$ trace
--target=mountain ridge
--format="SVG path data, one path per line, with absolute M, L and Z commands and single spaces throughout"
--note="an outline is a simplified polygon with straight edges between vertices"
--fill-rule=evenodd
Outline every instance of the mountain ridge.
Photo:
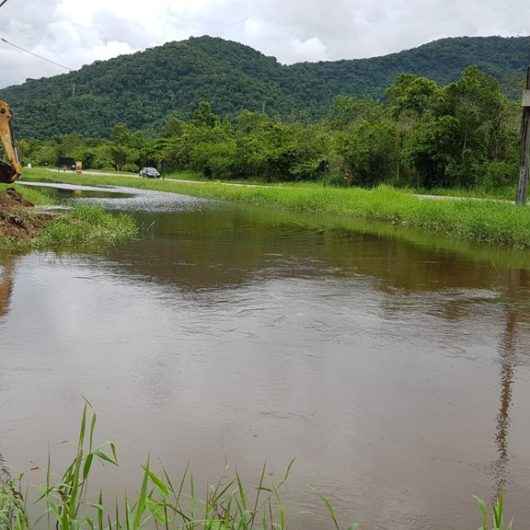
M 107 136 L 115 122 L 123 122 L 133 129 L 157 128 L 172 111 L 188 115 L 199 100 L 208 98 L 220 115 L 232 115 L 244 109 L 267 112 L 285 117 L 294 116 L 317 117 L 323 113 L 334 97 L 341 95 L 381 98 L 387 88 L 400 73 L 412 73 L 429 77 L 442 84 L 451 83 L 468 65 L 476 65 L 499 80 L 508 96 L 517 97 L 520 92 L 522 78 L 530 60 L 530 37 L 464 37 L 439 39 L 414 48 L 378 57 L 332 61 L 306 62 L 287 65 L 246 45 L 215 37 L 203 36 L 168 43 L 139 52 L 93 63 L 73 72 L 48 78 L 34 79 L 0 90 L 0 98 L 8 100 L 15 111 L 17 133 L 25 137 L 46 138 L 72 132 L 87 136 Z

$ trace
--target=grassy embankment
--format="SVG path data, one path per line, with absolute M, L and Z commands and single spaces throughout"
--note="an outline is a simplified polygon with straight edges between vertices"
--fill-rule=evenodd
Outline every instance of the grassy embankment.
M 202 499 L 188 467 L 179 482 L 173 482 L 165 470 L 157 474 L 148 459 L 142 467 L 142 478 L 136 498 L 111 499 L 110 510 L 102 492 L 90 500 L 89 481 L 95 470 L 101 469 L 100 463 L 118 467 L 117 449 L 112 442 L 98 448 L 94 443 L 96 420 L 95 415 L 87 405 L 83 413 L 80 432 L 73 461 L 61 477 L 55 480 L 48 462 L 48 471 L 37 502 L 42 508 L 42 518 L 47 518 L 49 528 L 60 530 L 137 530 L 145 528 L 176 530 L 284 530 L 287 526 L 287 512 L 281 498 L 282 489 L 288 479 L 294 460 L 288 465 L 284 474 L 278 481 L 272 482 L 264 465 L 252 490 L 246 488 L 237 472 L 230 478 L 222 478 L 214 485 L 207 487 L 206 494 Z M 20 481 L 11 480 L 0 461 L 0 529 L 5 530 L 32 530 L 40 527 L 29 516 Z M 503 498 L 490 507 L 477 498 L 482 517 L 482 530 L 509 530 L 512 526 L 505 523 Z M 342 530 L 330 500 L 320 496 L 330 516 L 329 529 Z M 358 525 L 351 525 L 350 530 L 358 529 Z
M 101 208 L 90 206 L 76 206 L 72 210 L 52 215 L 29 207 L 10 207 L 2 211 L 2 222 L 0 222 L 0 250 L 19 251 L 34 249 L 82 248 L 115 244 L 135 236 L 138 229 L 133 219 L 126 215 L 114 215 L 104 212 Z M 22 186 L 0 184 L 0 194 L 12 186 L 26 200 L 37 206 L 49 206 L 55 203 L 54 197 L 44 191 L 37 190 Z
M 67 182 L 94 185 L 118 185 L 188 194 L 194 196 L 219 199 L 303 213 L 348 216 L 366 221 L 383 222 L 398 226 L 413 228 L 456 239 L 488 243 L 494 245 L 525 249 L 530 248 L 530 208 L 517 208 L 513 204 L 493 201 L 464 199 L 456 200 L 431 200 L 385 186 L 370 190 L 355 188 L 335 188 L 312 184 L 261 186 L 241 186 L 215 182 L 183 182 L 176 180 L 155 181 L 119 176 L 61 174 L 60 180 Z M 27 180 L 57 181 L 57 176 L 46 170 L 35 169 L 24 173 Z
M 420 188 L 396 188 L 405 192 L 418 195 L 448 197 L 467 198 L 494 199 L 504 201 L 513 201 L 515 196 L 515 183 L 514 185 L 499 187 L 494 189 L 483 187 L 459 188 L 455 187 L 451 188 L 434 188 L 430 189 Z M 182 170 L 167 174 L 164 178 L 174 180 L 181 180 L 199 182 L 212 182 L 205 179 L 200 173 L 190 170 Z M 253 185 L 266 187 L 270 186 L 285 185 L 285 183 L 267 182 L 257 179 L 232 179 L 226 184 L 232 184 Z M 90 170 L 90 173 L 99 174 L 103 174 L 116 173 L 111 167 L 105 170 Z M 293 186 L 305 186 L 314 184 L 307 182 L 293 183 L 289 185 Z M 135 176 L 135 174 L 122 172 L 116 175 L 127 177 Z M 330 186 L 324 181 L 316 183 L 319 186 Z

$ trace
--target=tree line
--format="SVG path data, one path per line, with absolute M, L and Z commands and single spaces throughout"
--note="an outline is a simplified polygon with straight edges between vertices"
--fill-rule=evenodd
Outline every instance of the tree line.
M 155 166 L 165 174 L 182 170 L 197 171 L 207 178 L 276 181 L 324 181 L 330 184 L 372 186 L 382 183 L 423 188 L 444 187 L 475 187 L 493 188 L 514 184 L 517 175 L 519 107 L 504 96 L 498 81 L 475 67 L 468 67 L 454 83 L 444 86 L 422 76 L 402 74 L 387 90 L 383 100 L 338 96 L 322 118 L 316 122 L 274 117 L 258 112 L 244 111 L 231 118 L 217 116 L 208 100 L 200 101 L 190 117 L 186 118 L 177 112 L 170 114 L 157 134 L 150 131 L 131 131 L 123 124 L 115 124 L 109 138 L 83 138 L 75 133 L 48 140 L 21 140 L 20 144 L 23 160 L 34 165 L 54 166 L 66 156 L 81 161 L 86 169 L 113 169 L 119 171 L 136 171 L 145 166 Z

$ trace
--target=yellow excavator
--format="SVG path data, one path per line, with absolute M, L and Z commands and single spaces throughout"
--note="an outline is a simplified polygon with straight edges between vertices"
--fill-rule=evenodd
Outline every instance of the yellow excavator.
M 20 177 L 22 170 L 22 166 L 20 162 L 15 143 L 12 127 L 12 120 L 13 116 L 10 108 L 6 101 L 0 100 L 0 140 L 3 146 L 7 160 L 5 161 L 0 160 L 0 182 L 4 182 L 11 183 L 15 181 Z

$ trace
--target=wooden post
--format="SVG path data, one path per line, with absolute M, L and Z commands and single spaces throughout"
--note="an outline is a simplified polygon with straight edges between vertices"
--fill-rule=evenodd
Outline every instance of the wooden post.
M 522 105 L 523 109 L 522 113 L 521 136 L 521 154 L 520 158 L 521 162 L 519 180 L 516 198 L 516 204 L 520 206 L 526 205 L 528 197 L 528 193 L 530 169 L 530 68 L 527 69 L 526 89 L 523 94 L 523 98 Z

